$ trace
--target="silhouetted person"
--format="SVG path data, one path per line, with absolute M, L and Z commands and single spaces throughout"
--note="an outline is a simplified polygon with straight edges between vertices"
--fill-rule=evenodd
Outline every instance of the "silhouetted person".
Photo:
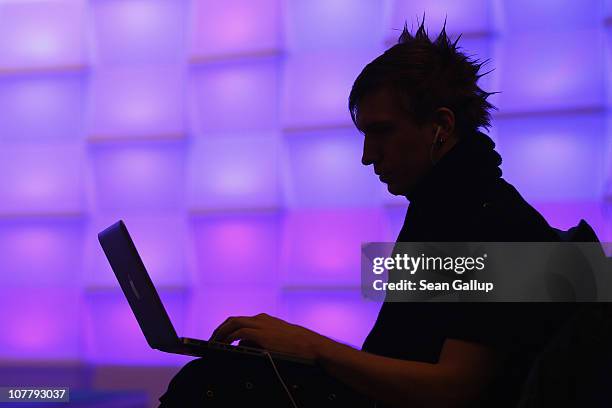
M 492 140 L 478 129 L 490 126 L 490 111 L 494 107 L 486 100 L 491 94 L 477 86 L 482 63 L 466 57 L 448 37 L 444 28 L 435 41 L 430 41 L 422 22 L 414 36 L 405 28 L 397 43 L 366 66 L 355 81 L 349 97 L 349 108 L 352 119 L 364 138 L 362 164 L 371 165 L 391 194 L 404 196 L 411 200 L 398 242 L 506 241 L 558 241 L 559 237 L 542 216 L 521 197 L 517 190 L 502 178 L 501 159 Z M 480 303 L 384 303 L 374 326 L 360 351 L 305 329 L 267 315 L 228 318 L 213 334 L 214 340 L 226 342 L 239 341 L 258 345 L 266 349 L 316 359 L 327 373 L 386 406 L 427 407 L 509 407 L 517 405 L 522 384 L 535 357 L 572 312 L 572 305 Z M 171 385 L 167 399 L 184 384 L 180 373 Z M 205 360 L 198 360 L 186 368 L 186 372 L 195 372 L 194 367 L 205 367 Z

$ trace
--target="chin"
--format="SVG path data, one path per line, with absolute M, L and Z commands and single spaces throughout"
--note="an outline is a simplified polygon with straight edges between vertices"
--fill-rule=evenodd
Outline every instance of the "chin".
M 404 195 L 403 189 L 399 188 L 400 187 L 394 184 L 387 184 L 387 188 L 390 194 L 398 196 L 400 195 Z

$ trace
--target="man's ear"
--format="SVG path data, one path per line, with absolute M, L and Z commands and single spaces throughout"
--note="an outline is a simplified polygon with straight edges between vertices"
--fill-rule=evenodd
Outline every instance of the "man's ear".
M 449 139 L 455 138 L 455 117 L 454 113 L 450 108 L 442 107 L 437 109 L 434 115 L 434 130 L 438 126 L 440 127 L 439 138 L 446 140 L 451 140 Z

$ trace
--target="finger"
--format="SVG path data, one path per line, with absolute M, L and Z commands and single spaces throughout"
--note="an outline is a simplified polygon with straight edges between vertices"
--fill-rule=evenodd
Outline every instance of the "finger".
M 261 345 L 261 331 L 253 328 L 242 328 L 230 333 L 227 337 L 228 344 L 237 340 L 244 341 Z
M 250 317 L 233 317 L 230 318 L 218 328 L 213 334 L 211 341 L 224 342 L 228 341 L 227 336 L 233 332 L 242 328 L 259 328 L 261 323 L 258 321 Z
M 238 344 L 240 346 L 257 348 L 261 348 L 261 345 L 251 340 L 240 340 Z
M 232 316 L 227 318 L 218 326 L 217 326 L 211 335 L 209 339 L 209 341 L 214 341 L 218 332 L 221 327 L 228 323 L 231 319 L 235 318 L 237 318 Z

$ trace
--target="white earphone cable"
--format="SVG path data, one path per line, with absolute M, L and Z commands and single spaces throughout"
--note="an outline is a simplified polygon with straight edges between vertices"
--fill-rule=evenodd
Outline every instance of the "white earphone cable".
M 264 351 L 264 353 L 268 358 L 273 368 L 275 373 L 286 393 L 290 400 L 293 407 L 294 408 L 298 408 L 298 407 L 289 389 L 284 381 L 281 376 L 272 357 L 268 351 Z

